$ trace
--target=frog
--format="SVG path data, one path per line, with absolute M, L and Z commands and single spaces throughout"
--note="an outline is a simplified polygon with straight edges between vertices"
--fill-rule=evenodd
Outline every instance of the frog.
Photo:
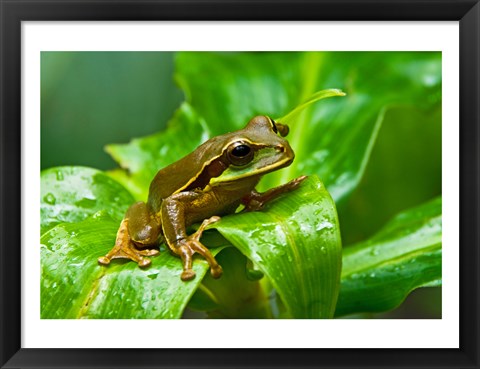
M 129 259 L 135 262 L 143 269 L 151 264 L 151 257 L 159 254 L 158 244 L 164 243 L 173 255 L 178 256 L 181 260 L 183 267 L 180 277 L 183 282 L 195 279 L 195 272 L 192 268 L 194 254 L 198 254 L 208 262 L 210 273 L 213 278 L 221 277 L 223 270 L 211 252 L 200 240 L 203 233 L 212 224 L 219 221 L 222 217 L 240 211 L 259 211 L 269 202 L 281 195 L 297 188 L 307 176 L 301 176 L 286 183 L 263 192 L 258 192 L 255 188 L 264 175 L 288 166 L 293 162 L 295 155 L 288 141 L 284 138 L 289 132 L 288 125 L 280 123 L 265 115 L 252 117 L 243 129 L 223 134 L 209 139 L 188 155 L 158 171 L 150 184 L 147 202 L 138 201 L 130 206 L 120 224 L 113 248 L 104 256 L 98 257 L 98 263 L 105 266 L 115 259 Z M 189 236 L 186 229 L 201 222 L 199 228 Z

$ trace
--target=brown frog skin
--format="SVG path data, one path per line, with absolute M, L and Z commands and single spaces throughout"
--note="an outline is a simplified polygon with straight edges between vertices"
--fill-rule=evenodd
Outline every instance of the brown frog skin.
M 120 225 L 114 246 L 108 254 L 98 259 L 99 264 L 108 265 L 112 259 L 125 258 L 137 262 L 140 267 L 146 267 L 152 263 L 148 257 L 160 253 L 155 247 L 161 242 L 165 242 L 173 254 L 181 258 L 183 265 L 182 280 L 186 281 L 195 278 L 195 273 L 192 269 L 193 255 L 197 253 L 204 257 L 209 264 L 212 277 L 219 278 L 222 274 L 222 269 L 208 249 L 199 240 L 206 226 L 217 221 L 224 215 L 234 213 L 241 203 L 245 206 L 246 211 L 260 210 L 266 202 L 281 194 L 295 189 L 306 177 L 302 176 L 287 183 L 262 193 L 255 191 L 255 187 L 263 175 L 290 165 L 294 158 L 294 154 L 288 142 L 282 136 L 288 135 L 288 126 L 274 121 L 266 116 L 257 116 L 250 120 L 245 128 L 209 139 L 194 151 L 183 158 L 159 171 L 151 183 L 147 202 L 138 202 L 129 207 Z M 187 227 L 201 221 L 201 225 L 197 231 L 189 236 L 186 231 Z

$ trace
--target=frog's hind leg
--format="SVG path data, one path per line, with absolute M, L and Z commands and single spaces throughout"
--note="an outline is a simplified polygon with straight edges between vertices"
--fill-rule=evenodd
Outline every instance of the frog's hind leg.
M 98 263 L 104 265 L 108 265 L 114 259 L 129 259 L 137 262 L 139 266 L 147 266 L 151 263 L 149 259 L 146 259 L 134 249 L 133 243 L 130 239 L 130 237 L 128 234 L 128 220 L 124 219 L 120 225 L 117 234 L 117 238 L 115 241 L 115 246 L 104 256 L 98 257 Z
M 98 258 L 98 262 L 103 265 L 108 265 L 113 259 L 124 258 L 134 261 L 141 267 L 145 267 L 151 264 L 151 260 L 145 256 L 154 256 L 160 252 L 156 249 L 143 249 L 143 248 L 156 245 L 158 240 L 160 227 L 151 216 L 145 203 L 139 202 L 131 206 L 128 210 L 125 217 L 122 221 L 118 230 L 114 247 L 105 256 Z
M 144 254 L 143 250 L 137 250 L 134 245 L 134 244 L 130 238 L 128 231 L 128 220 L 124 219 L 121 224 L 117 233 L 116 241 L 114 247 L 104 256 L 98 258 L 99 264 L 106 265 L 110 264 L 111 260 L 116 259 L 122 258 L 129 259 L 133 261 L 137 262 L 140 267 L 145 267 L 151 264 L 150 258 L 143 258 Z

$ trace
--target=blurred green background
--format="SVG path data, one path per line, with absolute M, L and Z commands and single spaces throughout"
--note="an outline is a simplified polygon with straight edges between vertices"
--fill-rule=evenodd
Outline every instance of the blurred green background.
M 41 169 L 63 165 L 82 165 L 105 170 L 118 167 L 104 150 L 104 145 L 112 143 L 125 143 L 136 137 L 140 137 L 157 132 L 162 129 L 185 98 L 183 93 L 174 82 L 175 54 L 167 52 L 42 52 L 41 59 Z M 344 244 L 347 245 L 369 237 L 398 212 L 421 203 L 441 194 L 441 96 L 439 102 L 432 102 L 433 108 L 423 110 L 405 106 L 393 107 L 388 110 L 361 182 L 347 201 L 338 206 Z M 413 292 L 400 308 L 388 313 L 368 316 L 374 318 L 441 318 L 441 288 L 423 288 Z M 343 53 L 338 62 L 355 64 L 355 56 Z M 372 75 L 373 83 L 381 83 L 383 76 L 380 69 L 378 75 Z M 326 86 L 334 88 L 348 89 L 348 78 L 356 79 L 354 70 L 347 78 L 347 86 Z M 424 123 L 412 125 L 412 121 Z M 378 177 L 382 177 L 382 182 L 378 183 Z
M 41 57 L 41 169 L 62 165 L 83 165 L 101 169 L 111 169 L 117 165 L 103 149 L 106 144 L 128 142 L 131 138 L 151 134 L 163 128 L 183 99 L 183 93 L 173 82 L 173 53 L 163 52 L 42 52 Z

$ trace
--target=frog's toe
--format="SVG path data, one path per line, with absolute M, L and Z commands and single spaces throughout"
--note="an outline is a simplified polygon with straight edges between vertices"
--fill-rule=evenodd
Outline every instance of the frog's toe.
M 217 222 L 221 219 L 219 216 L 214 216 L 210 217 L 207 221 L 208 224 L 211 224 Z
M 195 271 L 194 271 L 191 269 L 187 269 L 182 272 L 181 277 L 182 281 L 188 281 L 194 279 L 196 275 Z
M 151 264 L 151 260 L 147 258 L 143 258 L 139 260 L 137 264 L 138 264 L 139 267 L 143 268 L 147 267 Z
M 291 181 L 292 187 L 295 188 L 299 186 L 302 182 L 308 178 L 308 176 L 304 175 L 301 176 L 296 178 Z
M 98 258 L 98 263 L 103 265 L 107 265 L 110 264 L 110 259 L 104 256 Z
M 223 272 L 223 270 L 221 266 L 217 264 L 217 265 L 211 268 L 210 271 L 212 277 L 216 279 L 220 278 L 222 276 Z
M 133 261 L 137 263 L 139 267 L 143 268 L 147 267 L 151 264 L 151 260 L 145 256 L 153 256 L 159 254 L 159 250 L 139 250 L 134 247 L 128 242 L 127 245 L 121 244 L 116 246 L 106 255 L 98 258 L 98 263 L 102 265 L 106 265 L 110 264 L 111 260 L 116 259 L 128 259 Z

